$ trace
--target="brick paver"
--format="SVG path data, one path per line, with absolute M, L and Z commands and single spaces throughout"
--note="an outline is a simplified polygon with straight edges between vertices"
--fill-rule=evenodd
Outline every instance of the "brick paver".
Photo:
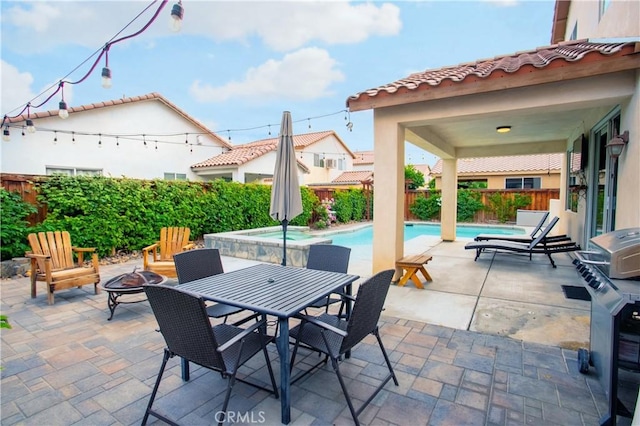
M 1 424 L 86 425 L 140 424 L 162 358 L 163 342 L 148 304 L 119 305 L 112 321 L 107 321 L 106 293 L 95 295 L 84 289 L 73 289 L 57 294 L 55 306 L 47 306 L 45 297 L 30 299 L 27 279 L 2 280 L 2 313 L 7 315 L 13 328 L 2 332 Z M 363 424 L 384 425 L 420 425 L 595 424 L 606 399 L 598 384 L 577 372 L 576 351 L 529 343 L 503 337 L 454 329 L 384 316 L 381 321 L 381 333 L 400 382 L 398 388 L 390 381 L 359 418 Z M 192 380 L 186 383 L 181 380 L 179 361 L 172 358 L 160 388 L 156 408 L 183 424 L 212 424 L 221 405 L 225 383 L 220 375 L 192 365 Z M 292 389 L 292 424 L 353 424 L 332 367 L 328 365 L 297 382 Z M 373 338 L 354 348 L 352 358 L 343 361 L 341 369 L 358 406 L 385 373 L 384 361 Z M 240 416 L 240 423 L 278 424 L 280 404 L 268 393 L 237 383 L 229 408 Z M 265 366 L 255 361 L 245 373 L 262 382 L 266 378 Z M 316 362 L 319 356 L 301 351 L 299 362 Z M 269 347 L 276 376 L 279 372 L 276 350 Z

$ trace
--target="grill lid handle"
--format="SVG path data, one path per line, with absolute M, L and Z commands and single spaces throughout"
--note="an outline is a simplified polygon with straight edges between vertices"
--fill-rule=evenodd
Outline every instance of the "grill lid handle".
M 584 255 L 588 256 L 591 255 L 602 256 L 602 253 L 597 251 L 576 251 L 574 253 L 581 263 L 584 264 L 595 265 L 610 266 L 610 262 L 601 260 L 600 261 L 596 260 L 587 259 Z

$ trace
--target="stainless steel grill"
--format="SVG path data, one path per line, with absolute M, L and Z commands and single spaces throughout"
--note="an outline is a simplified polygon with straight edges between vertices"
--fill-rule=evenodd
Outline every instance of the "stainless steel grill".
M 634 408 L 640 382 L 640 302 L 640 227 L 614 231 L 592 238 L 589 245 L 590 251 L 575 251 L 577 269 L 587 284 L 587 289 L 591 297 L 590 344 L 589 351 L 583 350 L 579 351 L 580 371 L 584 373 L 592 366 L 597 377 L 608 397 L 608 411 L 600 420 L 601 425 L 616 425 L 618 415 L 629 417 L 633 415 L 626 406 Z

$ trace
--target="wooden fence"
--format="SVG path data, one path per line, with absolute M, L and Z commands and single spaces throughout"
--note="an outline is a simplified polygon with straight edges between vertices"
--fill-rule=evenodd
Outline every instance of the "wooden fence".
M 496 190 L 482 189 L 478 190 L 481 194 L 481 200 L 484 205 L 488 205 L 488 199 L 492 194 L 499 193 L 519 193 L 529 195 L 532 201 L 530 205 L 523 208 L 527 210 L 549 210 L 549 200 L 559 198 L 559 189 L 534 189 L 512 190 Z M 0 182 L 3 188 L 12 192 L 18 192 L 25 201 L 37 207 L 36 195 L 33 182 L 46 178 L 45 176 L 31 175 L 0 174 Z M 429 191 L 419 190 L 410 190 L 405 193 L 405 220 L 419 220 L 410 211 L 409 207 L 415 202 L 417 197 L 429 197 Z M 498 220 L 491 212 L 485 211 L 481 211 L 475 214 L 474 222 L 479 223 L 486 223 Z M 320 200 L 327 199 L 331 199 L 336 190 L 332 188 L 314 188 L 314 191 Z M 28 219 L 31 224 L 41 223 L 46 217 L 46 207 L 40 206 L 37 214 L 32 215 Z
M 489 205 L 489 198 L 496 193 L 510 194 L 518 193 L 531 196 L 531 204 L 521 209 L 528 210 L 549 210 L 549 203 L 551 199 L 559 199 L 560 189 L 503 189 L 499 190 L 487 189 L 479 189 L 475 190 L 481 193 L 481 201 L 485 206 Z M 411 213 L 409 208 L 415 201 L 419 197 L 429 197 L 430 192 L 421 190 L 410 190 L 405 193 L 405 220 L 418 220 L 416 216 Z M 474 215 L 474 223 L 487 223 L 497 221 L 497 217 L 489 211 L 481 210 Z

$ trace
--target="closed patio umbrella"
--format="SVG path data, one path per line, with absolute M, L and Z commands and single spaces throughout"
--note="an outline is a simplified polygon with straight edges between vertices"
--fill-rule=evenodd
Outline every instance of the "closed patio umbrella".
M 288 222 L 303 212 L 297 169 L 293 140 L 292 121 L 290 111 L 284 111 L 283 114 L 279 139 L 271 193 L 270 216 L 274 219 L 281 222 L 283 230 L 283 258 L 282 265 L 286 266 L 286 235 Z

